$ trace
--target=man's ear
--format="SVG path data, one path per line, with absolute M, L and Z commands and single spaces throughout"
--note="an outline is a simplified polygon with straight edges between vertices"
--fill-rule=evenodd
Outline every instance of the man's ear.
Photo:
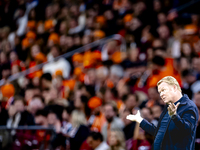
M 175 85 L 173 85 L 174 92 L 177 91 L 177 86 Z

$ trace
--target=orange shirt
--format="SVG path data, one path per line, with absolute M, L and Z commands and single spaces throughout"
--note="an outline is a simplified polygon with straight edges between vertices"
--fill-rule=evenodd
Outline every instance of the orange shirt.
M 96 131 L 101 132 L 101 129 L 106 121 L 106 118 L 105 117 L 101 112 L 100 115 L 95 117 L 95 118 L 91 127 L 92 132 L 93 131 Z

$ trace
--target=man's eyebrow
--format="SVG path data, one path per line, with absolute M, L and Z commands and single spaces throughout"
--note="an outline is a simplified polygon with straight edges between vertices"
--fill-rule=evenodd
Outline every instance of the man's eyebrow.
M 160 91 L 162 91 L 164 87 L 162 87 L 162 89 L 161 87 L 159 91 L 158 89 L 158 93 L 160 93 Z

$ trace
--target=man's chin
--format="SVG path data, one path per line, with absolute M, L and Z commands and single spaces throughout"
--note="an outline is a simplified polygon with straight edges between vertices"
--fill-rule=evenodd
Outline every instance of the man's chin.
M 165 104 L 169 105 L 169 104 L 173 102 L 169 101 L 166 101 Z
M 169 104 L 170 102 L 166 100 L 164 100 L 163 101 L 165 104 Z

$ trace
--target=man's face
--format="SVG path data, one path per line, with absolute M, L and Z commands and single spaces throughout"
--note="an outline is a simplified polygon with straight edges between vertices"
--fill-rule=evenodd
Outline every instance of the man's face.
M 90 135 L 87 139 L 87 142 L 89 146 L 93 149 L 94 149 L 101 143 L 100 140 L 94 140 Z
M 112 120 L 115 115 L 115 113 L 112 107 L 113 106 L 107 105 L 104 107 L 104 110 L 105 116 L 108 121 L 112 121 Z
M 158 87 L 158 91 L 160 94 L 161 99 L 165 102 L 163 103 L 170 104 L 168 103 L 173 102 L 174 89 L 173 86 L 170 85 L 164 82 L 162 82 Z
M 49 113 L 47 117 L 47 121 L 49 125 L 54 125 L 56 123 L 57 117 L 56 119 L 56 114 L 54 113 Z

